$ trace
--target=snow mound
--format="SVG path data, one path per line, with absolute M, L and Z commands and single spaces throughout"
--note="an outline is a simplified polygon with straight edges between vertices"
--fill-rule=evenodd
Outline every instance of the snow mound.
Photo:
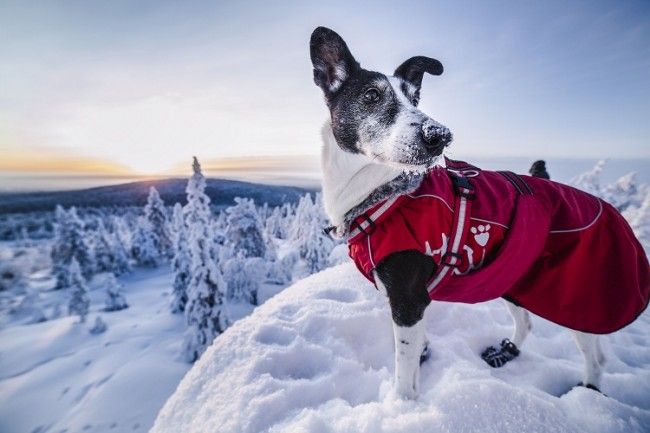
M 474 305 L 435 303 L 430 306 L 425 317 L 434 355 L 421 368 L 421 394 L 417 401 L 402 401 L 392 391 L 393 341 L 387 301 L 348 263 L 320 272 L 289 287 L 222 334 L 183 379 L 158 416 L 151 433 L 203 432 L 238 433 L 269 432 L 476 432 L 650 432 L 650 317 L 648 313 L 624 330 L 603 338 L 603 348 L 608 358 L 602 387 L 607 396 L 582 388 L 572 388 L 581 378 L 582 361 L 567 331 L 539 318 L 533 318 L 533 331 L 519 358 L 500 369 L 491 369 L 477 356 L 483 348 L 511 334 L 511 323 L 505 307 L 498 301 Z

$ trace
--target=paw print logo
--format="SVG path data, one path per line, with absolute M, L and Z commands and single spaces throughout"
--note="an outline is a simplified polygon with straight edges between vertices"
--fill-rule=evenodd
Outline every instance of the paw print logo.
M 488 223 L 487 225 L 479 225 L 476 227 L 471 227 L 470 231 L 474 236 L 476 243 L 482 247 L 485 247 L 489 240 L 489 235 L 490 237 L 489 231 L 491 227 Z

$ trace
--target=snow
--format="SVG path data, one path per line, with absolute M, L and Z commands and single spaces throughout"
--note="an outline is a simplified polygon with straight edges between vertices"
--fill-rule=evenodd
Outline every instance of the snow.
M 646 432 L 650 430 L 650 313 L 644 313 L 633 325 L 602 339 L 607 359 L 602 388 L 606 396 L 584 388 L 573 388 L 581 376 L 582 360 L 568 332 L 536 316 L 533 320 L 533 330 L 518 359 L 497 370 L 489 367 L 477 356 L 482 349 L 511 334 L 511 323 L 505 307 L 498 301 L 474 305 L 434 303 L 427 309 L 425 320 L 434 355 L 422 367 L 419 399 L 412 401 L 400 400 L 392 390 L 393 337 L 387 300 L 362 277 L 350 262 L 315 274 L 286 289 L 224 332 L 186 375 L 155 421 L 151 433 L 201 432 L 240 433 L 265 432 L 473 432 Z
M 168 294 L 170 286 L 169 269 L 163 268 L 153 271 L 142 271 L 119 280 L 125 284 L 130 308 L 112 313 L 103 312 L 105 291 L 97 286 L 90 294 L 93 301 L 88 324 L 80 325 L 77 317 L 65 317 L 33 325 L 9 327 L 0 331 L 0 431 L 5 433 L 18 432 L 98 432 L 145 431 L 152 423 L 158 410 L 190 366 L 179 358 L 180 346 L 185 325 L 182 315 L 170 315 Z M 89 332 L 99 313 L 108 329 L 99 335 L 93 335 Z M 50 295 L 62 295 L 61 290 Z

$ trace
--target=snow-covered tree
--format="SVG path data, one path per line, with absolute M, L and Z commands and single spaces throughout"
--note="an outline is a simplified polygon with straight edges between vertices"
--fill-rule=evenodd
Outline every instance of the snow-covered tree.
M 53 268 L 53 273 L 56 278 L 56 288 L 60 289 L 68 286 L 68 272 L 73 258 L 76 260 L 84 277 L 89 278 L 94 273 L 95 267 L 89 244 L 86 238 L 83 221 L 78 217 L 76 208 L 72 207 L 66 212 L 61 206 L 57 206 L 55 211 L 54 234 L 54 240 L 51 253 Z
M 635 234 L 644 247 L 647 254 L 650 254 L 650 186 L 645 185 L 644 190 L 644 199 L 637 204 L 633 204 L 629 206 L 623 211 L 623 215 L 629 223 Z
M 599 196 L 601 195 L 600 178 L 606 163 L 606 160 L 599 160 L 591 170 L 583 173 L 573 178 L 569 183 L 577 188 L 594 195 Z
M 154 243 L 158 249 L 159 257 L 167 257 L 171 254 L 172 240 L 170 232 L 167 213 L 164 203 L 155 187 L 151 186 L 146 204 L 144 208 L 144 214 L 149 223 Z
M 620 211 L 624 211 L 629 206 L 639 202 L 643 199 L 639 190 L 639 185 L 637 179 L 637 175 L 635 172 L 631 172 L 619 178 L 615 183 L 605 186 L 602 190 L 602 198 L 603 198 L 614 206 Z
M 81 272 L 79 264 L 75 258 L 73 258 L 69 267 L 68 276 L 68 286 L 70 290 L 71 296 L 68 306 L 68 311 L 70 315 L 79 315 L 80 322 L 84 323 L 89 310 L 90 301 L 88 295 L 88 289 L 86 285 L 86 282 Z
M 158 241 L 153 232 L 151 227 L 151 223 L 144 217 L 139 217 L 136 225 L 134 234 L 132 238 L 132 254 L 138 265 L 146 267 L 157 267 L 161 261 L 160 250 L 158 246 Z
M 210 199 L 205 193 L 205 179 L 202 174 L 200 165 L 195 156 L 193 163 L 193 174 L 188 183 L 186 191 L 187 195 L 187 204 L 184 209 L 185 218 L 188 229 L 188 241 L 190 250 L 191 264 L 190 282 L 187 291 L 188 299 L 185 310 L 188 327 L 184 344 L 184 356 L 189 363 L 197 360 L 218 334 L 224 331 L 229 324 L 228 316 L 224 300 L 227 289 L 226 284 L 216 264 L 216 259 L 218 255 L 217 246 L 213 241 L 210 231 Z
M 281 207 L 274 207 L 269 216 L 265 222 L 265 229 L 268 234 L 273 237 L 280 239 L 286 239 L 289 230 L 288 224 L 289 218 L 284 215 Z
M 329 264 L 329 256 L 334 246 L 332 238 L 324 233 L 322 226 L 315 224 L 311 224 L 303 242 L 300 243 L 300 252 L 307 265 L 309 272 L 314 273 L 326 268 Z
M 316 215 L 313 202 L 310 194 L 309 193 L 301 197 L 296 208 L 294 216 L 289 229 L 289 239 L 293 242 L 299 242 L 304 239 L 305 239 L 311 225 L 315 223 L 314 219 Z
M 226 239 L 233 247 L 236 252 L 241 253 L 246 257 L 264 257 L 266 249 L 261 222 L 252 199 L 240 198 L 235 198 L 235 205 L 226 209 L 227 219 Z
M 111 273 L 107 277 L 105 281 L 106 297 L 105 306 L 104 310 L 109 312 L 122 310 L 129 307 L 124 296 L 122 292 L 122 287 L 115 277 L 115 275 Z
M 187 290 L 190 279 L 190 271 L 191 261 L 188 243 L 188 231 L 186 226 L 182 208 L 180 204 L 176 203 L 173 209 L 172 225 L 173 229 L 173 247 L 174 255 L 172 259 L 172 269 L 174 277 L 171 307 L 171 311 L 174 313 L 184 312 L 187 301 Z
M 107 326 L 105 322 L 101 319 L 101 316 L 97 316 L 96 318 L 93 326 L 89 331 L 91 334 L 96 335 L 100 334 L 106 331 L 107 330 Z
M 97 221 L 97 227 L 94 233 L 93 240 L 93 245 L 94 259 L 97 272 L 111 272 L 117 275 L 122 275 L 130 270 L 128 259 L 122 245 L 114 234 L 109 233 L 101 219 Z
M 266 264 L 263 259 L 257 257 L 247 258 L 241 252 L 235 257 L 231 258 L 225 262 L 223 275 L 228 287 L 228 299 L 238 302 L 244 301 L 256 306 L 258 303 L 258 293 L 260 284 L 266 275 Z
M 291 241 L 294 246 L 298 249 L 301 258 L 304 259 L 308 272 L 313 273 L 321 270 L 325 268 L 329 265 L 328 258 L 335 244 L 332 238 L 323 232 L 323 228 L 327 225 L 327 220 L 322 207 L 321 196 L 317 194 L 313 202 L 311 196 L 307 193 L 299 202 L 294 219 L 292 230 Z
M 281 259 L 268 263 L 267 270 L 266 281 L 273 284 L 283 285 L 292 282 L 293 271 L 298 255 L 296 254 L 287 254 Z

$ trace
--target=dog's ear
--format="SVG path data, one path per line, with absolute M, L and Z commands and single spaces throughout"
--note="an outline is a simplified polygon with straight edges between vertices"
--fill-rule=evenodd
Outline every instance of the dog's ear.
M 310 53 L 313 66 L 314 82 L 328 95 L 337 91 L 345 81 L 359 65 L 354 58 L 348 48 L 345 42 L 336 32 L 324 27 L 318 27 L 312 32 L 310 43 Z
M 393 75 L 396 77 L 400 78 L 413 85 L 419 94 L 424 73 L 426 72 L 433 75 L 441 75 L 443 72 L 443 65 L 437 60 L 432 58 L 421 56 L 417 56 L 409 59 L 402 63 L 395 71 Z

